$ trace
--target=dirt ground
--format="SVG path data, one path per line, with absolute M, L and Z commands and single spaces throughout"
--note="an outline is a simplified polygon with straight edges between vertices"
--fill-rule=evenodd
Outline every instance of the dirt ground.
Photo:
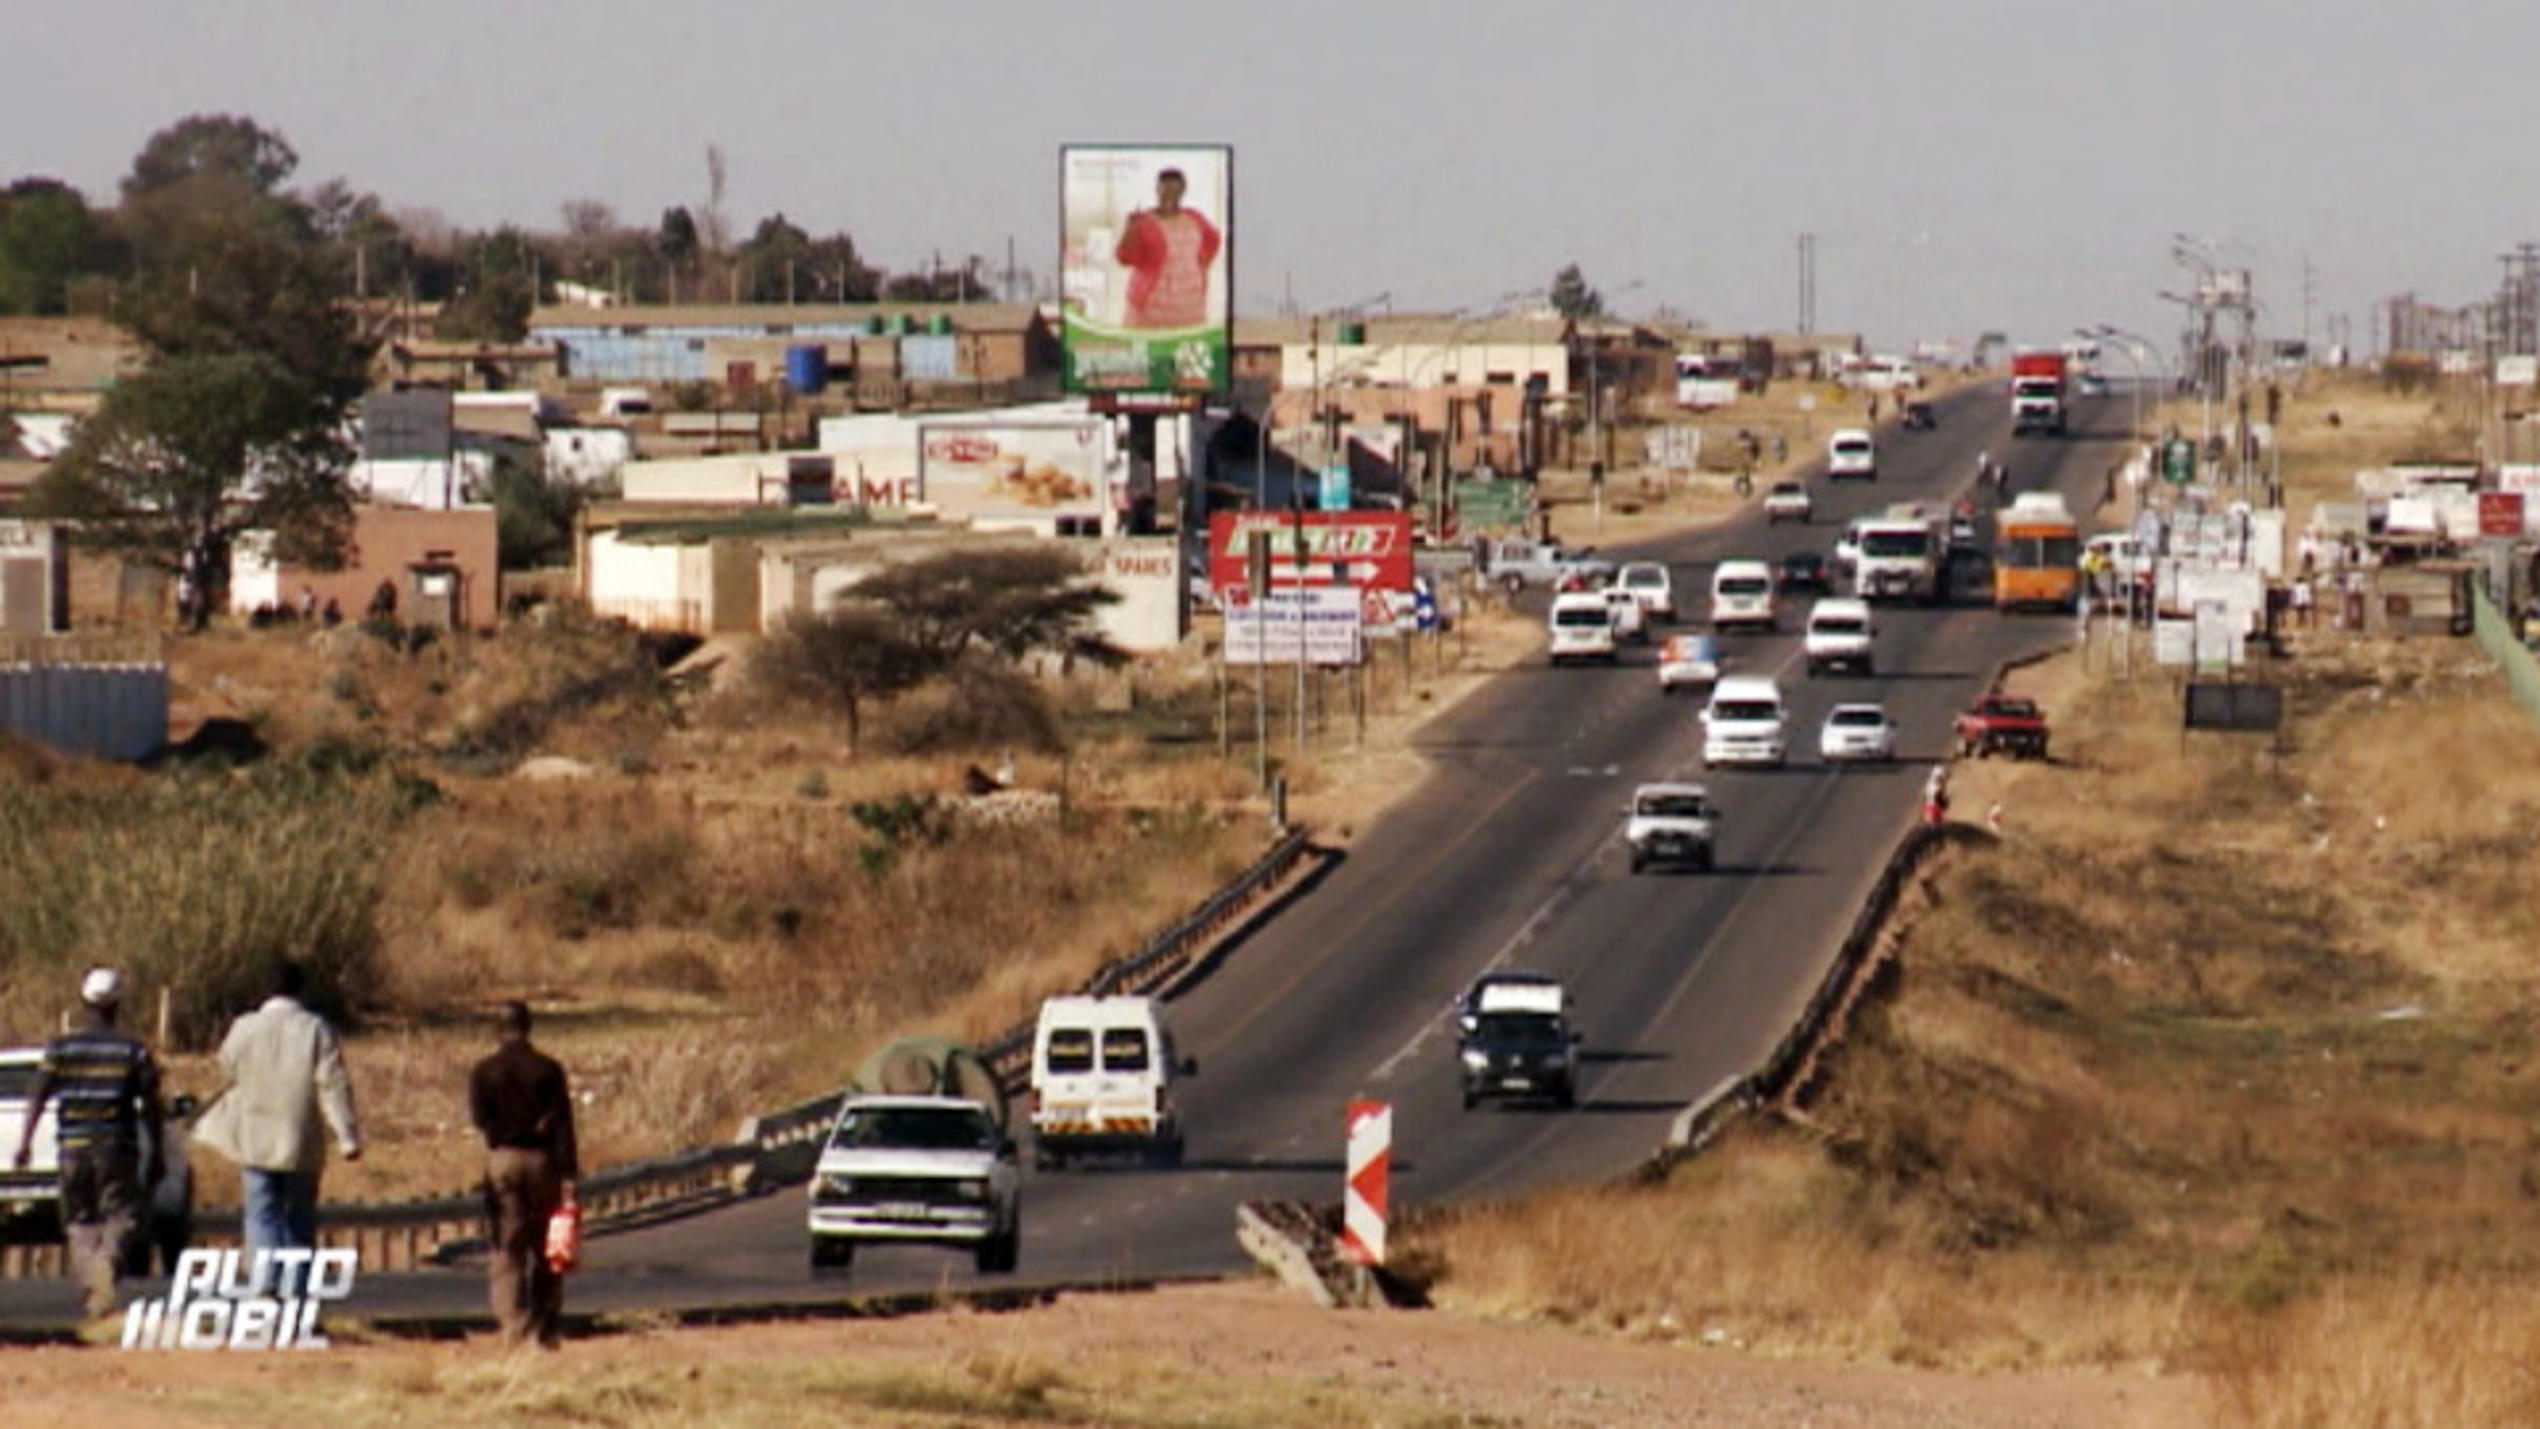
M 1429 1313 L 1318 1311 L 1261 1282 L 1067 1297 L 1031 1310 L 632 1333 L 575 1341 L 551 1356 L 491 1344 L 366 1344 L 300 1357 L 142 1355 L 48 1348 L 0 1355 L 0 1386 L 12 1425 L 164 1426 L 287 1422 L 960 1425 L 1059 1424 L 1329 1426 L 1788 1426 L 2126 1429 L 2208 1422 L 2201 1388 L 2192 1381 L 2109 1374 L 1986 1376 L 1774 1362 L 1704 1346 L 1698 1333 L 1676 1343 L 1632 1342 L 1545 1326 L 1482 1322 Z

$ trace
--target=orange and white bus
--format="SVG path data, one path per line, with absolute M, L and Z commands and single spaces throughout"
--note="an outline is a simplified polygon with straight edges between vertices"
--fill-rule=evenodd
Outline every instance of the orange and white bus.
M 2055 493 L 2025 493 L 1995 515 L 1994 592 L 1997 609 L 2043 608 L 2074 611 L 2081 596 L 2081 537 L 2078 523 Z

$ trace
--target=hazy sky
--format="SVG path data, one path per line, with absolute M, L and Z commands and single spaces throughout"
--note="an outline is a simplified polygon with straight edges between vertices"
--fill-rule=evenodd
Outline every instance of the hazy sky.
M 2540 64 L 2540 5 L 2266 0 L 1928 0 L 1702 3 L 1685 0 L 1290 0 L 1244 7 L 1100 0 L 907 3 L 234 0 L 219 5 L 85 0 L 18 27 L 0 103 L 0 176 L 51 173 L 106 199 L 148 133 L 190 112 L 241 111 L 287 134 L 310 184 L 331 176 L 462 223 L 556 227 L 559 201 L 590 196 L 649 226 L 666 206 L 703 200 L 707 144 L 726 151 L 735 230 L 776 209 L 817 232 L 844 226 L 885 267 L 974 251 L 1047 269 L 1055 247 L 1057 146 L 1062 140 L 1225 140 L 1237 146 L 1238 308 L 1266 315 L 1289 290 L 1308 309 L 1390 292 L 1396 307 L 1484 306 L 1575 259 L 1626 313 L 1667 305 L 1723 324 L 1788 326 L 1796 314 L 1795 235 L 1817 233 L 1819 327 L 1864 330 L 1883 345 L 1997 328 L 2038 340 L 2099 320 L 2170 333 L 2171 233 L 2201 234 L 2253 269 L 2275 332 L 2300 331 L 2305 256 L 2317 272 L 2314 336 L 2345 311 L 2362 342 L 2373 301 L 2404 289 L 2454 303 L 2490 294 L 2500 251 L 2540 233 L 2531 105 Z

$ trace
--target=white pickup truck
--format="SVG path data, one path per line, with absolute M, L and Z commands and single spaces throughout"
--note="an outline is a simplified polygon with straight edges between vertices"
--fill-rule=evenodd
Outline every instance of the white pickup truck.
M 1512 592 L 1528 586 L 1559 586 L 1574 576 L 1591 585 L 1604 586 L 1615 574 L 1615 565 L 1588 549 L 1572 550 L 1556 542 L 1540 542 L 1512 539 L 1496 539 L 1484 541 L 1479 549 L 1484 578 Z
M 956 1096 L 856 1096 L 845 1103 L 819 1157 L 808 1195 L 809 1261 L 814 1274 L 850 1267 L 856 1245 L 877 1241 L 970 1247 L 982 1274 L 1012 1272 L 1019 1258 L 1020 1174 L 1018 1149 L 986 1105 Z

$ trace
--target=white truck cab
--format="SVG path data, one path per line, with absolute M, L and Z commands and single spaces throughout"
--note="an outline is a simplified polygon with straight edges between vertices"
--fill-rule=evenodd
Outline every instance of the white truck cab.
M 1142 996 L 1066 995 L 1044 1000 L 1036 1022 L 1030 1080 L 1035 1165 L 1049 1170 L 1075 1155 L 1124 1150 L 1142 1153 L 1152 1162 L 1171 1166 L 1180 1162 L 1184 1140 L 1173 1087 L 1177 1079 L 1197 1075 L 1197 1061 L 1177 1055 L 1158 1000 Z
M 1627 809 L 1624 836 L 1631 871 L 1636 874 L 1654 863 L 1708 870 L 1713 866 L 1718 814 L 1705 786 L 1697 783 L 1651 783 L 1638 786 Z
M 1786 760 L 1786 708 L 1777 681 L 1765 676 L 1724 676 L 1716 683 L 1703 716 L 1703 758 L 1706 765 L 1755 764 L 1779 768 Z

